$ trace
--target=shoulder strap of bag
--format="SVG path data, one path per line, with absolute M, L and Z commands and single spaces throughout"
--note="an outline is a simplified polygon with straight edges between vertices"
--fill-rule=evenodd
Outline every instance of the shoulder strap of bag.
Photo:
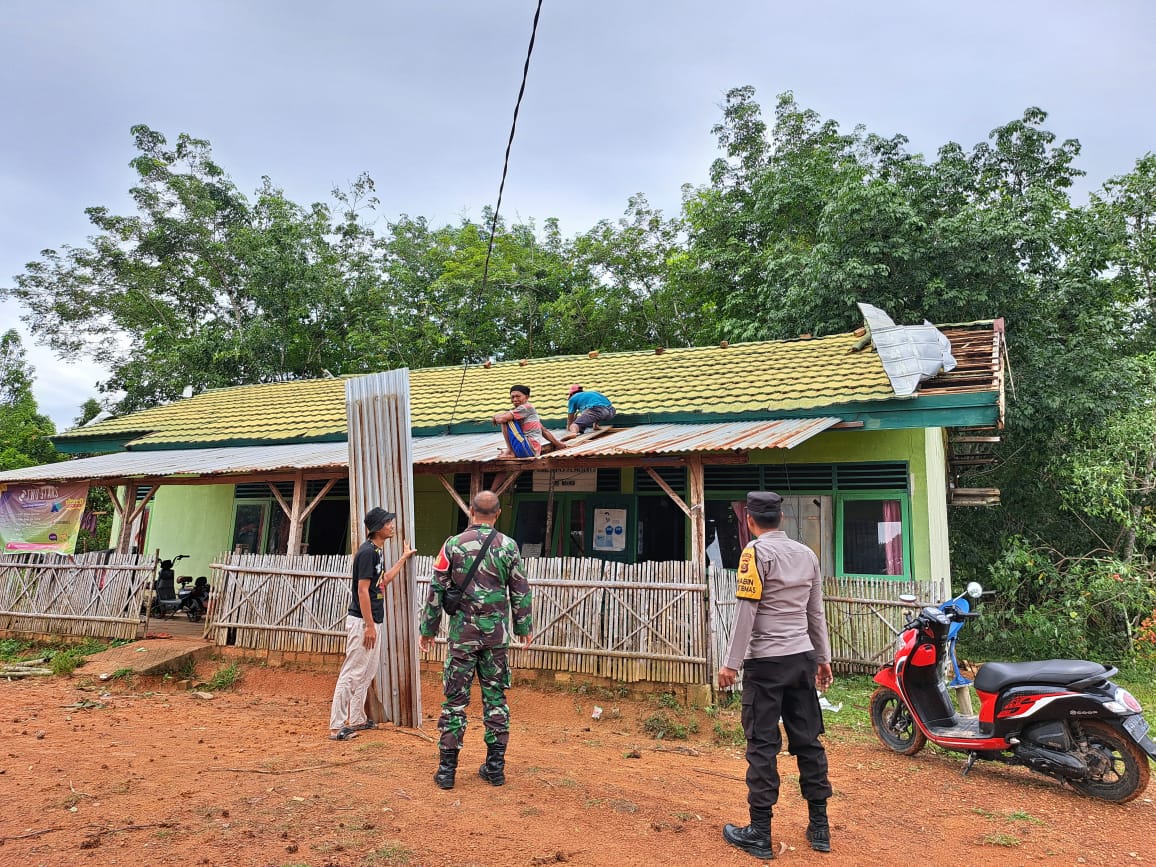
M 494 538 L 498 533 L 494 528 L 490 534 L 486 537 L 475 559 L 466 574 L 464 579 L 460 584 L 455 583 L 463 594 L 472 581 L 480 564 L 484 558 L 485 554 Z

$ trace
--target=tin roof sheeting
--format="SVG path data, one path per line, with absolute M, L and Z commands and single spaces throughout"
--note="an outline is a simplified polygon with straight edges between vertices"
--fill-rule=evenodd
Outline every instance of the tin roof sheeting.
M 551 454 L 560 458 L 629 455 L 677 454 L 751 450 L 773 448 L 791 448 L 840 422 L 835 416 L 809 419 L 693 424 L 655 424 L 617 430 Z
M 119 452 L 0 473 L 0 483 L 47 481 L 216 476 L 322 469 L 346 469 L 348 461 L 348 443 L 340 442 L 218 448 Z M 696 424 L 657 424 L 612 430 L 600 436 L 547 455 L 542 459 L 546 467 L 552 458 L 599 457 L 723 452 L 775 448 L 791 448 L 840 422 L 836 417 Z M 504 446 L 500 432 L 485 434 L 447 435 L 413 438 L 412 456 L 415 467 L 494 462 Z
M 220 448 L 119 452 L 0 473 L 0 482 L 124 479 L 176 476 L 228 475 L 324 468 L 345 469 L 348 459 L 348 444 L 343 442 Z

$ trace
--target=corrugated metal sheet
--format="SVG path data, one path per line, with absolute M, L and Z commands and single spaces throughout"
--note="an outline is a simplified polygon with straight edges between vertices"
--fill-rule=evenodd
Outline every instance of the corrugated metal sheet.
M 284 471 L 288 470 L 347 467 L 348 445 L 344 442 L 224 448 L 119 452 L 36 467 L 30 467 L 0 473 L 0 482 L 174 476 L 214 475 Z
M 544 460 L 607 456 L 674 454 L 735 451 L 772 448 L 791 448 L 840 422 L 836 416 L 808 419 L 786 419 L 767 421 L 643 425 L 611 431 L 601 436 L 545 456 Z M 503 445 L 500 433 L 414 438 L 414 464 L 451 464 L 467 462 L 486 462 L 496 459 Z
M 587 457 L 617 455 L 643 455 L 738 451 L 772 448 L 791 448 L 838 423 L 840 419 L 834 416 L 810 419 L 788 419 L 769 421 L 733 422 L 702 424 L 669 424 L 647 425 L 615 431 L 555 453 L 559 457 Z
M 0 483 L 8 482 L 114 478 L 213 475 L 271 472 L 302 469 L 345 468 L 348 464 L 348 444 L 343 442 L 200 449 L 122 452 L 0 473 Z M 546 460 L 556 458 L 703 453 L 775 448 L 791 448 L 838 423 L 839 417 L 766 421 L 643 425 L 614 431 L 546 456 Z M 417 467 L 494 461 L 505 445 L 499 432 L 488 434 L 447 435 L 413 438 L 412 461 Z

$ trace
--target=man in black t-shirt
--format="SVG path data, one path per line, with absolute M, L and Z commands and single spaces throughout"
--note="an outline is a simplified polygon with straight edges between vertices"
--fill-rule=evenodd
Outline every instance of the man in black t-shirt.
M 345 659 L 338 677 L 331 706 L 330 739 L 342 741 L 356 737 L 358 731 L 373 728 L 375 724 L 366 717 L 364 707 L 367 693 L 378 666 L 380 648 L 376 627 L 384 621 L 384 587 L 397 578 L 407 561 L 415 552 L 407 542 L 404 546 L 402 556 L 388 571 L 384 571 L 383 545 L 395 532 L 395 514 L 375 506 L 364 517 L 367 538 L 358 549 L 353 560 L 351 583 L 351 600 L 346 619 L 347 638 Z

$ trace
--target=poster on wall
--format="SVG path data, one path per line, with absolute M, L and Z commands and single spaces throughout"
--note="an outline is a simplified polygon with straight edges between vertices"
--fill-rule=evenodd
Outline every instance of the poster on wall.
M 597 509 L 594 514 L 594 520 L 593 547 L 595 551 L 612 552 L 623 552 L 626 547 L 626 535 L 625 531 L 627 514 L 627 509 Z
M 57 484 L 37 483 L 0 485 L 0 543 L 4 552 L 50 552 L 68 554 L 74 553 L 81 518 L 85 508 L 88 491 L 87 483 L 82 482 Z

